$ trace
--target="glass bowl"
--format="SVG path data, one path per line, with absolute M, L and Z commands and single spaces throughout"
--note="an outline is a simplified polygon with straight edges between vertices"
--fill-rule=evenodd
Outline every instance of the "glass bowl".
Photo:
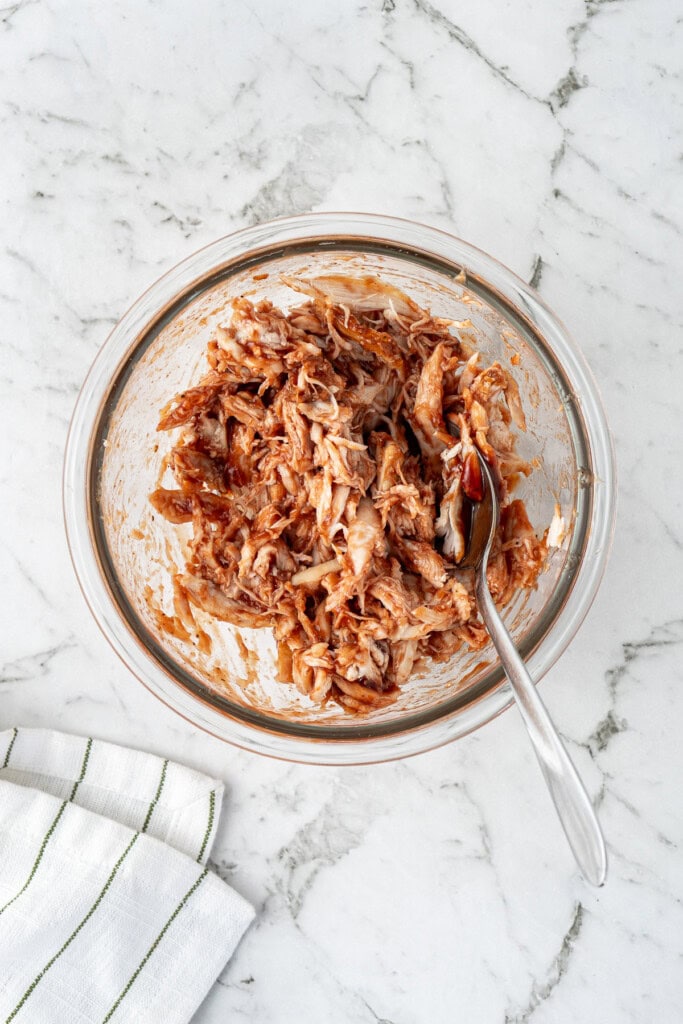
M 606 563 L 614 519 L 614 465 L 610 437 L 594 382 L 574 341 L 536 292 L 490 256 L 447 233 L 409 221 L 372 215 L 320 213 L 282 219 L 229 234 L 181 262 L 141 296 L 113 329 L 86 378 L 73 415 L 65 457 L 64 502 L 68 540 L 77 577 L 94 616 L 114 649 L 145 686 L 194 725 L 251 751 L 310 763 L 367 763 L 401 757 L 433 748 L 478 728 L 511 704 L 511 694 L 492 646 L 475 653 L 463 651 L 409 680 L 395 704 L 361 717 L 349 715 L 332 702 L 322 708 L 275 679 L 275 646 L 270 630 L 240 629 L 196 615 L 211 640 L 211 649 L 174 637 L 164 627 L 164 615 L 172 611 L 171 567 L 184 567 L 185 527 L 175 527 L 156 515 L 147 497 L 157 484 L 163 455 L 172 445 L 173 434 L 156 432 L 159 410 L 173 395 L 195 383 L 205 368 L 205 346 L 231 299 L 243 293 L 268 298 L 285 308 L 301 300 L 281 282 L 280 274 L 374 274 L 401 289 L 437 315 L 472 321 L 481 335 L 483 355 L 508 365 L 518 381 L 529 426 L 518 447 L 524 457 L 539 460 L 539 466 L 515 493 L 525 500 L 532 522 L 540 531 L 549 525 L 557 504 L 569 528 L 562 545 L 553 552 L 535 590 L 520 593 L 504 611 L 506 622 L 536 681 L 543 676 L 571 641 L 595 594 Z

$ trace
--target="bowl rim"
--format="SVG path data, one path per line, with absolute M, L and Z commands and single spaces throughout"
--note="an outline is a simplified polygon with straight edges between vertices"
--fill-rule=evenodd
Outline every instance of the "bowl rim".
M 376 214 L 328 211 L 280 218 L 231 232 L 183 258 L 144 290 L 109 333 L 85 377 L 69 426 L 63 468 L 63 508 L 67 543 L 79 586 L 98 626 L 118 656 L 148 690 L 193 725 L 241 748 L 291 761 L 321 764 L 363 764 L 396 759 L 429 750 L 474 731 L 511 705 L 513 697 L 498 664 L 489 670 L 498 677 L 481 698 L 411 729 L 398 726 L 385 735 L 374 735 L 372 724 L 363 728 L 363 736 L 326 737 L 324 724 L 318 736 L 299 736 L 271 728 L 282 720 L 263 715 L 268 724 L 255 724 L 232 717 L 192 695 L 157 661 L 128 625 L 103 576 L 92 530 L 89 501 L 93 447 L 104 403 L 128 360 L 150 327 L 179 296 L 188 298 L 195 283 L 221 268 L 212 258 L 222 253 L 224 265 L 232 265 L 238 255 L 244 260 L 276 244 L 290 245 L 305 240 L 371 240 L 407 246 L 413 254 L 437 254 L 495 289 L 530 327 L 569 379 L 588 448 L 594 480 L 585 547 L 571 587 L 556 617 L 527 660 L 529 671 L 537 681 L 549 670 L 574 636 L 594 600 L 606 564 L 614 531 L 616 504 L 616 470 L 614 449 L 596 384 L 583 355 L 566 328 L 532 287 L 488 253 L 441 229 L 407 219 Z M 84 459 L 83 438 L 87 438 L 88 454 Z M 119 356 L 112 373 L 113 356 Z

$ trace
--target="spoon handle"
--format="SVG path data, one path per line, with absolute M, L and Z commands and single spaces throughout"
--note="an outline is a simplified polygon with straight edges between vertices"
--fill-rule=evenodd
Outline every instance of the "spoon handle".
M 477 572 L 475 588 L 479 610 L 507 675 L 566 836 L 582 875 L 591 884 L 599 886 L 604 883 L 607 871 L 607 858 L 604 840 L 592 803 L 519 654 L 497 610 L 489 591 L 484 572 Z

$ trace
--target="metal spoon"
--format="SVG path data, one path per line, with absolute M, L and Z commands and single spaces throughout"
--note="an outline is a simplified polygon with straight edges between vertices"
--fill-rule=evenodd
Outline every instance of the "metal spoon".
M 591 885 L 600 886 L 606 881 L 607 861 L 604 839 L 594 809 L 578 774 L 534 685 L 523 661 L 495 606 L 488 587 L 486 571 L 492 544 L 500 520 L 500 506 L 496 485 L 487 462 L 477 450 L 484 486 L 483 501 L 473 503 L 472 522 L 468 549 L 459 567 L 475 568 L 475 593 L 479 611 L 508 678 L 566 836 L 582 875 Z

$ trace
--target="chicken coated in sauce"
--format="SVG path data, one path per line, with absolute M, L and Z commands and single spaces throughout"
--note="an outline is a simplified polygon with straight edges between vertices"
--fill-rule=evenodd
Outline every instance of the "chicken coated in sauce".
M 546 541 L 535 536 L 522 502 L 508 499 L 512 478 L 529 469 L 516 454 L 512 426 L 526 428 L 517 383 L 498 362 L 482 367 L 480 353 L 453 332 L 452 322 L 432 316 L 402 293 L 374 278 L 323 277 L 285 281 L 306 299 L 286 313 L 266 301 L 234 300 L 231 321 L 218 329 L 207 350 L 209 369 L 200 384 L 175 397 L 162 412 L 158 429 L 181 431 L 167 463 L 177 486 L 155 490 L 149 498 L 157 511 L 172 523 L 193 526 L 186 569 L 174 582 L 192 606 L 236 626 L 272 627 L 277 644 L 279 677 L 318 703 L 333 699 L 350 711 L 366 711 L 390 703 L 418 665 L 430 658 L 446 659 L 463 644 L 475 650 L 487 642 L 473 596 L 471 572 L 457 568 L 466 548 L 467 502 L 481 498 L 476 447 L 486 456 L 500 485 L 504 510 L 488 576 L 495 599 L 503 604 L 521 587 L 533 587 L 547 555 Z

